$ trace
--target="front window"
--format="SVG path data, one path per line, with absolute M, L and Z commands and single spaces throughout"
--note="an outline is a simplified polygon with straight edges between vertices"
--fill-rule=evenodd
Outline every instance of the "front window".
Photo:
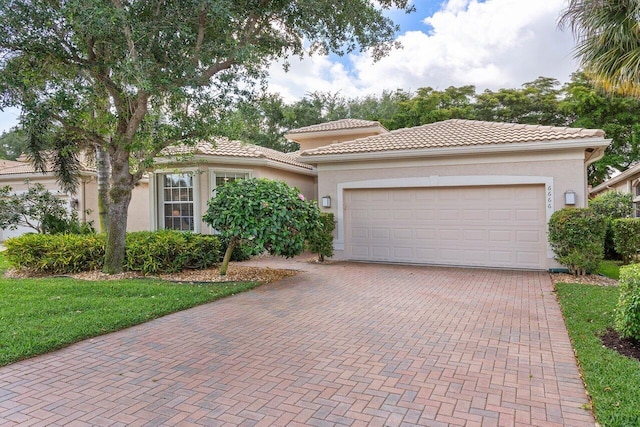
M 247 173 L 227 172 L 215 172 L 215 187 L 217 187 L 233 181 L 247 179 L 248 175 Z
M 169 229 L 185 231 L 194 231 L 195 218 L 194 217 L 194 177 L 190 174 L 166 174 L 162 176 L 163 190 L 162 188 L 163 202 L 162 209 L 165 229 Z

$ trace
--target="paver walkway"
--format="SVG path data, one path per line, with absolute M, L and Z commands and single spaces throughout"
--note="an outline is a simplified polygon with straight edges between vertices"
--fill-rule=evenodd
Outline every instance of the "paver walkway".
M 307 272 L 267 286 L 102 337 L 88 340 L 60 351 L 0 368 L 0 425 L 134 426 L 139 425 L 271 425 L 486 426 L 501 425 L 582 426 L 595 425 L 592 415 L 581 407 L 588 402 L 547 273 L 343 263 L 316 265 L 293 262 Z

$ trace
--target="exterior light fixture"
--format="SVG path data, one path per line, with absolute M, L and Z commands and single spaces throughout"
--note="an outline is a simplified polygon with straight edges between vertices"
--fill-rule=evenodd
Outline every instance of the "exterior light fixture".
M 575 205 L 576 203 L 576 195 L 574 191 L 572 190 L 567 190 L 564 194 L 565 205 Z
M 323 196 L 321 199 L 321 204 L 323 208 L 330 208 L 331 206 L 331 197 L 329 196 Z

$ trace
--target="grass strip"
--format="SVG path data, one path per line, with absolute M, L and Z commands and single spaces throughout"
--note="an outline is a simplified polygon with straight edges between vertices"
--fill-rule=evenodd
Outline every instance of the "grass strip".
M 258 283 L 175 284 L 157 280 L 87 281 L 65 278 L 33 279 L 0 279 L 0 367 L 16 361 L 61 348 L 78 341 L 122 329 L 166 315 L 254 288 Z
M 619 293 L 617 287 L 602 287 L 591 285 L 558 283 L 556 289 L 567 327 L 575 349 L 587 389 L 591 397 L 595 415 L 600 425 L 607 427 L 640 426 L 640 362 L 623 356 L 613 350 L 604 347 L 599 337 L 605 331 L 613 326 L 614 312 Z
M 597 273 L 613 279 L 619 280 L 619 272 L 621 264 L 620 261 L 605 260 L 601 261 Z

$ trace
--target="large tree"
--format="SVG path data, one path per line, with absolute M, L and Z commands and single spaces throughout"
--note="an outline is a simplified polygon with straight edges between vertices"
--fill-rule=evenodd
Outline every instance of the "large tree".
M 56 152 L 52 160 L 63 183 L 73 189 L 79 151 L 86 148 L 104 150 L 109 167 L 107 240 L 105 271 L 112 273 L 122 270 L 128 207 L 132 190 L 151 164 L 154 156 L 166 146 L 191 142 L 211 135 L 222 108 L 244 90 L 251 89 L 249 82 L 261 79 L 267 66 L 273 61 L 292 55 L 333 52 L 339 54 L 370 48 L 374 58 L 382 57 L 393 45 L 397 28 L 382 11 L 395 6 L 410 12 L 409 0 L 180 0 L 13 0 L 0 2 L 0 107 L 17 106 L 22 109 L 22 124 L 29 135 L 29 143 L 35 165 L 44 167 L 44 152 Z
M 577 40 L 576 55 L 581 60 L 584 70 L 595 83 L 609 92 L 616 92 L 628 95 L 640 96 L 640 3 L 636 0 L 569 0 L 568 7 L 564 10 L 560 20 L 561 26 L 568 26 L 573 32 Z
M 575 73 L 563 89 L 564 97 L 559 103 L 560 109 L 564 114 L 568 123 L 573 127 L 596 128 L 604 130 L 608 138 L 613 140 L 607 148 L 603 158 L 589 166 L 589 184 L 596 185 L 602 182 L 617 171 L 622 172 L 637 163 L 640 158 L 640 124 L 638 120 L 638 113 L 640 109 L 640 99 L 632 96 L 625 96 L 618 94 L 606 94 L 596 88 L 593 83 L 582 73 Z

